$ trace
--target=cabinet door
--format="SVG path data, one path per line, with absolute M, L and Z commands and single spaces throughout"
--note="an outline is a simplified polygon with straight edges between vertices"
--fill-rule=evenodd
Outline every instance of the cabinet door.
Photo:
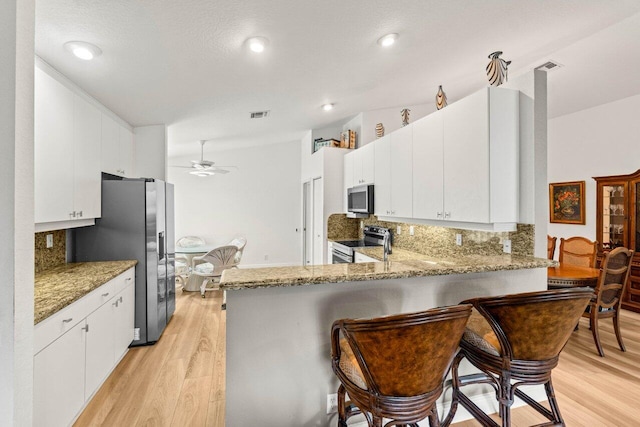
M 442 115 L 439 111 L 413 123 L 413 218 L 439 220 L 443 219 L 443 132 Z
M 370 143 L 357 150 L 360 151 L 361 166 L 362 164 L 361 170 L 362 184 L 373 184 L 375 181 L 375 149 L 373 143 Z
M 363 180 L 363 166 L 361 153 L 361 149 L 356 149 L 351 155 L 353 159 L 353 185 L 355 186 L 362 185 L 364 181 Z
M 125 352 L 133 340 L 134 334 L 134 314 L 135 306 L 134 302 L 135 294 L 135 287 L 132 283 L 114 298 L 117 301 L 114 320 L 115 330 L 114 361 L 118 361 Z
M 33 387 L 34 399 L 33 426 L 68 426 L 83 406 L 85 401 L 84 389 L 85 381 L 85 334 L 84 330 L 85 322 L 83 321 L 68 331 L 40 352 L 34 356 L 34 378 Z
M 73 132 L 74 94 L 67 88 L 40 69 L 35 67 L 34 94 L 34 182 L 35 223 L 40 223 L 70 220 L 73 209 L 74 169 L 73 164 Z
M 391 166 L 390 162 L 391 142 L 390 135 L 378 139 L 374 144 L 375 156 L 375 167 L 374 171 L 375 175 L 374 202 L 374 211 L 377 216 L 391 216 Z
M 120 167 L 123 176 L 128 177 L 133 177 L 133 133 L 125 127 L 120 127 L 119 132 L 120 158 Z
M 86 376 L 85 399 L 88 399 L 97 389 L 110 372 L 114 364 L 114 330 L 115 308 L 115 296 L 87 317 L 86 322 L 88 328 L 86 342 Z
M 354 152 L 348 154 L 344 156 L 343 161 L 344 168 L 343 171 L 343 188 L 344 190 L 343 195 L 343 199 L 344 213 L 348 212 L 348 197 L 347 190 L 353 186 L 354 176 L 354 157 L 356 153 Z
M 75 94 L 74 99 L 74 169 L 75 175 L 74 179 L 73 204 L 77 217 L 82 218 L 96 218 L 101 216 L 101 161 L 100 157 L 101 145 L 101 114 L 98 109 Z
M 391 163 L 391 205 L 392 215 L 398 217 L 411 218 L 413 214 L 413 195 L 412 184 L 413 180 L 412 173 L 412 149 L 413 125 L 409 125 L 391 133 L 391 151 L 390 155 Z
M 490 222 L 489 189 L 490 185 L 489 172 L 489 131 L 488 108 L 488 90 L 482 90 L 450 105 L 442 111 L 444 127 L 444 200 L 445 219 L 456 221 L 484 223 Z
M 120 126 L 110 117 L 102 112 L 101 118 L 102 122 L 101 153 L 101 161 L 102 171 L 108 173 L 116 175 L 122 175 L 120 167 L 120 156 L 119 152 L 120 146 L 120 138 L 119 134 L 120 130 Z

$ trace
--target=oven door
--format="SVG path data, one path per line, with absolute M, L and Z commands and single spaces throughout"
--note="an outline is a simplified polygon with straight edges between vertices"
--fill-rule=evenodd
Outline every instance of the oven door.
M 353 263 L 353 256 L 350 256 L 334 249 L 332 251 L 332 264 L 347 263 Z

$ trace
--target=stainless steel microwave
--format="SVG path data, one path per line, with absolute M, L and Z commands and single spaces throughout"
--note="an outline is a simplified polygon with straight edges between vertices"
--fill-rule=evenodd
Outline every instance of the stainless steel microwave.
M 352 187 L 347 190 L 348 200 L 348 212 L 353 213 L 370 214 L 374 213 L 374 185 L 361 185 L 363 186 Z

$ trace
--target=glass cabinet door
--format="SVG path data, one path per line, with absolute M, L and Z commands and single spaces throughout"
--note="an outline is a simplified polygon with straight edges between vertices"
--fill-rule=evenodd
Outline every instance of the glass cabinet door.
M 628 218 L 629 214 L 628 209 L 629 205 L 627 202 L 629 196 L 628 191 L 628 184 L 624 182 L 602 185 L 602 235 L 600 239 L 603 249 L 611 249 L 622 246 L 627 247 L 628 224 Z

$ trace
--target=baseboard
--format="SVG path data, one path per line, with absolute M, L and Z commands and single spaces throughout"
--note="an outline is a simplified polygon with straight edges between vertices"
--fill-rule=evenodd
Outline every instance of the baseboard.
M 470 398 L 482 411 L 488 414 L 492 414 L 497 413 L 498 409 L 495 393 L 491 392 L 472 396 Z M 530 386 L 521 388 L 533 399 L 539 402 L 546 401 L 547 397 L 543 386 Z M 459 405 L 452 423 L 456 423 L 471 419 L 473 417 L 460 405 Z M 450 400 L 438 402 L 438 413 L 442 419 L 448 412 L 451 404 Z M 516 397 L 511 409 L 526 405 L 525 402 Z M 366 421 L 362 421 L 349 426 L 351 427 L 367 427 Z M 419 427 L 425 427 L 429 426 L 429 422 L 425 419 L 419 423 Z

